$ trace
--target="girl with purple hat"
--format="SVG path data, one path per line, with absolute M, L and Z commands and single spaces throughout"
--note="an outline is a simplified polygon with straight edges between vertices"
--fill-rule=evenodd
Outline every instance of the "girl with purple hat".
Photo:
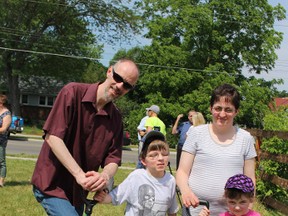
M 260 214 L 248 208 L 250 207 L 254 200 L 254 185 L 252 179 L 245 175 L 241 174 L 236 174 L 228 179 L 225 186 L 225 191 L 224 195 L 228 209 L 228 211 L 224 213 L 222 213 L 218 216 L 260 216 Z

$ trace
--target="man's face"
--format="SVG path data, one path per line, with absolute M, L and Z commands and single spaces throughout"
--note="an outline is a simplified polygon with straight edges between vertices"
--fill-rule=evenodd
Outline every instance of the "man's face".
M 192 124 L 192 118 L 195 113 L 194 111 L 190 111 L 188 114 L 188 119 Z
M 132 89 L 135 85 L 138 79 L 138 72 L 134 68 L 130 66 L 125 63 L 121 63 L 112 67 L 112 66 L 108 69 L 107 74 L 107 84 L 105 90 L 105 96 L 108 101 L 111 101 L 116 99 L 124 95 Z

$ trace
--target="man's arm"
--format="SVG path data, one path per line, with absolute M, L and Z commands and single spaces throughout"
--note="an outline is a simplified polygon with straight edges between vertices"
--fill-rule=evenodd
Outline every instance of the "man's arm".
M 86 189 L 85 184 L 87 181 L 85 174 L 81 168 L 77 163 L 68 150 L 63 140 L 56 136 L 48 134 L 46 134 L 45 139 L 53 152 L 58 159 L 67 170 L 73 175 L 77 182 L 79 184 L 85 189 Z
M 174 134 L 174 135 L 178 133 L 177 129 L 178 127 L 179 121 L 183 116 L 183 114 L 179 114 L 176 119 L 175 123 L 172 129 L 172 134 Z
M 113 177 L 118 169 L 118 165 L 115 163 L 111 163 L 105 166 L 102 172 L 103 173 L 99 173 L 94 171 L 88 171 L 86 174 L 77 163 L 68 150 L 63 140 L 58 137 L 53 135 L 47 134 L 45 139 L 53 152 L 58 159 L 62 164 L 71 174 L 76 180 L 78 184 L 82 186 L 83 189 L 94 192 L 107 186 L 109 182 L 109 179 Z
M 153 130 L 153 127 L 148 126 L 147 128 L 146 126 L 146 133 L 151 132 L 149 131 Z

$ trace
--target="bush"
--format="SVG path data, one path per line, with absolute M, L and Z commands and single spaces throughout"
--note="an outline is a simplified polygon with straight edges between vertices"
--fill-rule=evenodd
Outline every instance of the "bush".
M 261 179 L 260 172 L 263 171 L 270 175 L 274 175 L 278 176 L 282 178 L 288 179 L 287 168 L 288 170 L 288 164 L 279 163 L 271 160 L 265 160 L 261 161 L 260 160 L 259 169 L 257 172 L 258 177 L 257 184 L 257 193 L 259 198 L 264 198 L 268 196 L 272 196 L 276 199 L 288 204 L 287 198 L 288 194 L 287 190 L 268 181 L 262 181 Z M 267 113 L 264 119 L 264 130 L 283 131 L 288 131 L 288 126 L 287 122 L 288 118 L 288 113 L 287 109 L 280 109 L 280 110 L 272 112 Z M 270 153 L 275 154 L 288 154 L 288 140 L 284 140 L 277 137 L 273 137 L 268 139 L 263 139 L 262 142 L 261 149 Z

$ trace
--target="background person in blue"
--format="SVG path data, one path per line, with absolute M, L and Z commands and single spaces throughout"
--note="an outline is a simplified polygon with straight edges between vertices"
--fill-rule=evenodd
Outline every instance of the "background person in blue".
M 179 124 L 180 119 L 184 116 L 183 114 L 179 114 L 172 129 L 172 135 L 179 134 L 179 138 L 177 146 L 176 165 L 176 169 L 178 169 L 178 167 L 181 155 L 183 145 L 186 139 L 186 134 L 189 128 L 193 125 L 192 120 L 192 116 L 197 112 L 194 110 L 190 109 L 188 112 L 188 121 L 182 122 L 183 123 Z

